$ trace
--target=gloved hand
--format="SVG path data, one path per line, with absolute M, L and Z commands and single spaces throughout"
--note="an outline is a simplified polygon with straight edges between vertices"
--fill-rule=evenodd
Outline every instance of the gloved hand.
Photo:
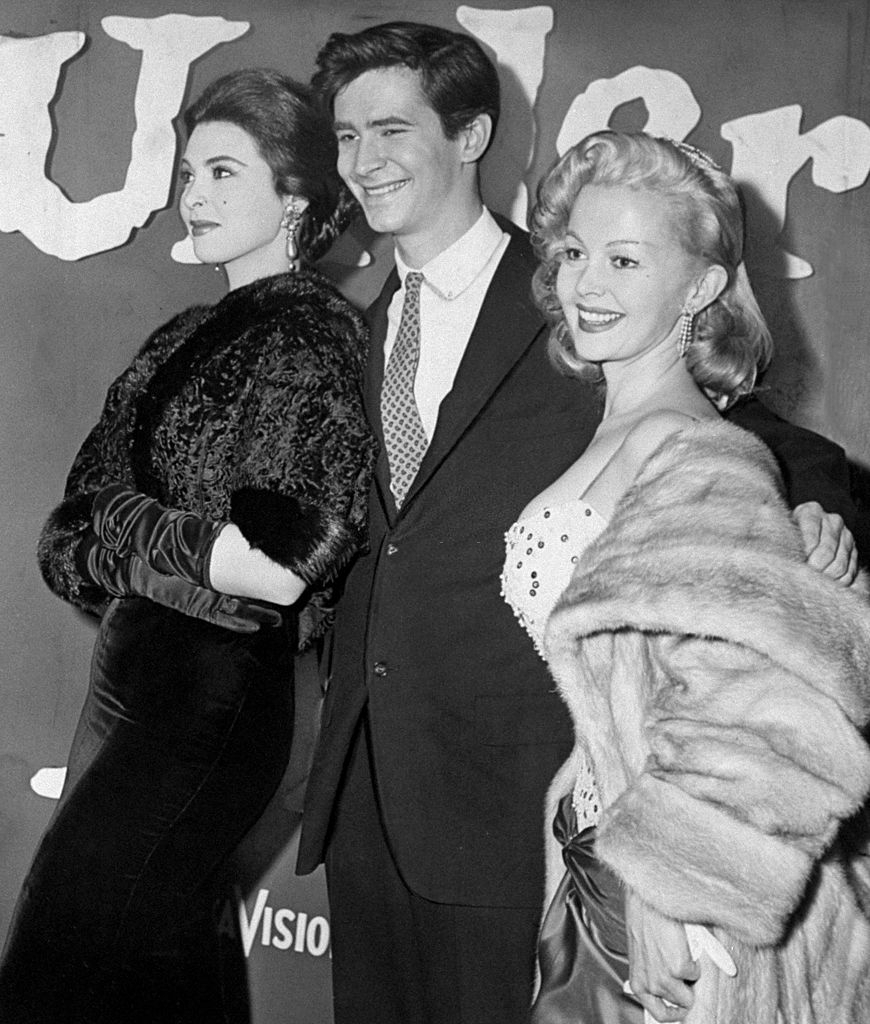
M 190 583 L 174 575 L 165 575 L 156 571 L 137 555 L 121 555 L 116 551 L 104 546 L 94 533 L 90 531 L 79 544 L 75 553 L 76 564 L 81 574 L 113 596 L 119 597 L 140 596 L 182 613 L 240 633 L 254 633 L 262 626 L 276 627 L 282 623 L 282 616 L 278 611 L 250 600 L 228 596 Z
M 120 483 L 106 486 L 98 492 L 92 507 L 92 524 L 95 533 L 104 546 L 123 556 L 136 555 L 158 573 L 177 576 L 199 587 L 209 587 L 208 562 L 214 542 L 224 524 L 206 519 L 191 513 L 167 508 L 155 500 Z

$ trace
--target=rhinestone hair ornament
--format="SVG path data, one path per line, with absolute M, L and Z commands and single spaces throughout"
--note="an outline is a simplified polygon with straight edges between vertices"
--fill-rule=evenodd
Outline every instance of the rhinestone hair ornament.
M 668 142 L 683 153 L 693 165 L 703 170 L 707 170 L 711 169 L 720 173 L 724 173 L 722 169 L 707 153 L 696 147 L 683 141 L 676 140 L 666 136 L 658 136 L 659 140 Z

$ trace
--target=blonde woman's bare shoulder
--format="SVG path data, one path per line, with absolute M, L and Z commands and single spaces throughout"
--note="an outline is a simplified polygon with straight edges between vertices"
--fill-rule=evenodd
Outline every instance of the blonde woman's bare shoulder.
M 628 431 L 623 441 L 612 460 L 617 475 L 626 487 L 634 480 L 647 458 L 663 444 L 670 436 L 699 422 L 698 418 L 682 411 L 667 409 L 660 409 L 648 413 L 638 420 Z
M 675 410 L 664 409 L 651 412 L 638 419 L 627 431 L 624 438 L 610 459 L 589 487 L 584 498 L 607 519 L 610 515 L 624 492 L 630 487 L 646 459 L 671 435 L 699 421 L 697 417 Z
M 627 433 L 618 454 L 629 462 L 634 463 L 637 470 L 646 458 L 662 444 L 667 437 L 700 421 L 698 417 L 675 409 L 659 409 L 646 414 L 635 423 Z M 710 419 L 719 419 L 714 414 Z

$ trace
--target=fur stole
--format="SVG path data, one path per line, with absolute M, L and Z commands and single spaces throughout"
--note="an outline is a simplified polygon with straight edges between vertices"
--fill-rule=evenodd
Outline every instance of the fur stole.
M 698 424 L 669 439 L 650 457 L 602 535 L 586 550 L 548 625 L 547 648 L 550 667 L 594 764 L 603 808 L 596 850 L 601 860 L 653 907 L 676 919 L 710 925 L 735 958 L 739 973 L 734 982 L 707 965 L 689 1021 L 850 1023 L 870 1019 L 870 929 L 847 867 L 854 854 L 843 848 L 840 824 L 858 811 L 870 789 L 870 753 L 860 732 L 870 715 L 870 612 L 863 583 L 847 590 L 806 565 L 801 538 L 780 493 L 779 477 L 771 455 L 757 439 L 726 423 Z M 573 785 L 571 760 L 554 780 L 547 815 Z M 556 861 L 550 852 L 550 893 Z

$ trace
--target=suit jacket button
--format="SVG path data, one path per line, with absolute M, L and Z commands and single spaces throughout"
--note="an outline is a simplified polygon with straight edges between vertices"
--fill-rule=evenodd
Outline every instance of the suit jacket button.
M 398 546 L 393 543 L 388 543 L 386 550 L 386 555 L 390 556 L 394 555 L 398 550 Z
M 387 676 L 388 671 L 386 663 L 379 661 L 374 664 L 373 669 L 375 675 L 382 678 Z

